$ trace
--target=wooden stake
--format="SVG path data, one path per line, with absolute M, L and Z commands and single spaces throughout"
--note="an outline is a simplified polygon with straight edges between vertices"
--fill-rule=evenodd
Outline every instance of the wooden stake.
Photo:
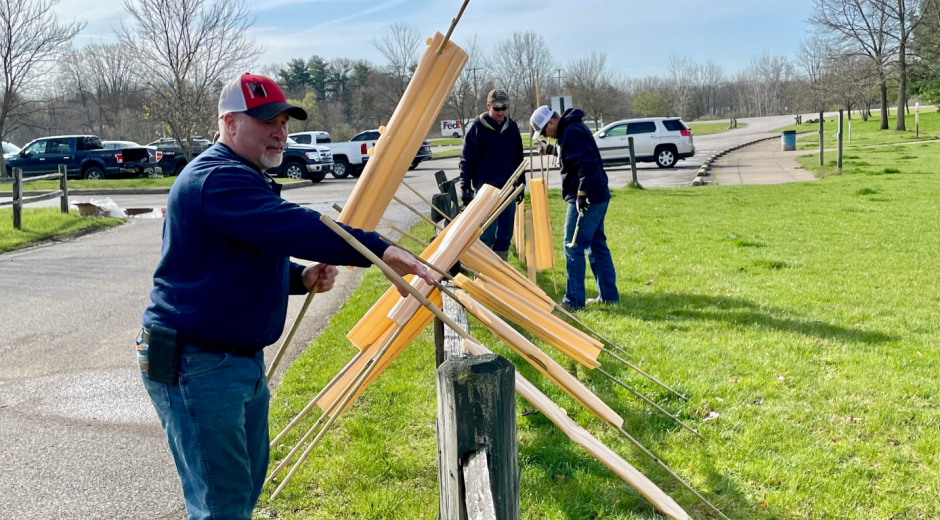
M 464 1 L 457 15 L 453 20 L 437 52 L 438 56 L 442 53 L 454 30 L 460 19 L 470 0 L 464 0 Z
M 288 346 L 291 342 L 313 298 L 319 290 L 317 286 L 309 292 L 298 315 L 295 320 L 286 338 L 279 348 L 272 362 L 265 375 L 269 381 L 279 363 Z
M 399 233 L 403 236 L 410 239 L 415 242 L 424 247 L 428 247 L 429 243 L 422 240 L 421 239 L 394 225 L 390 225 L 391 229 Z

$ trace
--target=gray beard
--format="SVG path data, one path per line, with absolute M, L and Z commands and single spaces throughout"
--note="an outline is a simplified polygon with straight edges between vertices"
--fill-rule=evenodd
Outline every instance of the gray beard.
M 259 158 L 259 162 L 263 169 L 267 170 L 278 166 L 282 163 L 283 157 L 283 153 L 278 153 L 275 158 L 270 158 L 264 154 Z

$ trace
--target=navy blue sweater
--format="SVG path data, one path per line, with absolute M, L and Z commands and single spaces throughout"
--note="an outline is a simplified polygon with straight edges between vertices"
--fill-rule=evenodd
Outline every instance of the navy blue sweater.
M 179 331 L 183 341 L 210 351 L 251 353 L 277 341 L 284 327 L 289 294 L 306 294 L 301 276 L 304 266 L 290 261 L 290 256 L 333 265 L 370 266 L 370 262 L 319 221 L 320 214 L 281 199 L 276 184 L 222 143 L 217 143 L 187 165 L 170 190 L 163 230 L 162 256 L 154 275 L 154 287 L 150 295 L 151 303 L 143 314 L 143 326 L 157 324 Z M 381 258 L 388 246 L 376 234 L 345 227 L 350 233 Z
M 590 203 L 595 204 L 606 202 L 610 199 L 607 174 L 603 168 L 600 153 L 592 134 L 583 122 L 584 114 L 580 109 L 573 108 L 565 111 L 558 125 L 558 154 L 560 159 L 563 197 L 566 202 L 575 204 L 579 190 L 585 192 Z
M 524 159 L 521 135 L 517 125 L 507 116 L 502 125 L 498 125 L 485 113 L 477 117 L 465 136 L 459 165 L 461 181 L 461 190 L 466 194 L 487 184 L 502 188 Z M 524 183 L 524 176 L 520 176 L 520 183 Z

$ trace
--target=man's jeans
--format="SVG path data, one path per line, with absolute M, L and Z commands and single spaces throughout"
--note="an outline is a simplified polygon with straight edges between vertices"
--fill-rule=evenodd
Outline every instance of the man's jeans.
M 180 383 L 172 386 L 150 381 L 143 373 L 142 378 L 164 430 L 182 485 L 188 519 L 250 519 L 264 481 L 268 465 L 269 449 L 268 415 L 269 397 L 262 351 L 252 357 L 202 352 L 190 346 L 182 346 Z
M 503 212 L 481 235 L 480 240 L 494 251 L 508 251 L 512 240 L 516 207 L 516 203 L 512 201 Z
M 610 251 L 607 245 L 604 230 L 604 222 L 609 202 L 590 205 L 578 224 L 578 212 L 575 203 L 568 203 L 565 225 L 565 252 L 567 276 L 566 293 L 562 302 L 574 308 L 584 308 L 586 299 L 584 282 L 586 273 L 585 252 L 587 253 L 602 301 L 612 303 L 619 302 L 620 298 L 616 283 L 616 274 Z M 575 247 L 570 248 L 576 225 L 578 229 L 578 236 L 574 238 Z

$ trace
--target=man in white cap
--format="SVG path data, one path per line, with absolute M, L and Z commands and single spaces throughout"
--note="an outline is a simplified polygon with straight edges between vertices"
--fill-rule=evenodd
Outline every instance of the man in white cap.
M 283 331 L 289 294 L 304 294 L 315 288 L 321 293 L 331 289 L 337 275 L 336 265 L 370 266 L 370 262 L 320 221 L 318 213 L 279 198 L 280 186 L 263 172 L 280 164 L 286 144 L 288 118 L 306 119 L 305 110 L 287 103 L 282 92 L 271 79 L 244 73 L 222 88 L 218 107 L 220 140 L 187 165 L 174 184 L 168 198 L 161 257 L 137 342 L 142 380 L 156 410 L 176 464 L 189 519 L 250 519 L 268 468 L 268 393 L 263 348 L 275 342 Z M 415 274 L 433 284 L 430 274 L 407 253 L 382 241 L 377 234 L 346 227 L 348 231 L 400 274 Z M 290 261 L 290 256 L 318 262 L 307 267 Z
M 568 204 L 565 226 L 565 252 L 567 276 L 566 291 L 562 304 L 572 309 L 581 309 L 588 303 L 619 303 L 620 298 L 616 283 L 616 273 L 604 231 L 604 222 L 610 197 L 607 175 L 603 168 L 600 154 L 591 132 L 583 122 L 584 114 L 580 109 L 569 109 L 561 116 L 547 106 L 541 106 L 531 115 L 530 124 L 536 140 L 542 135 L 557 139 L 557 147 L 540 140 L 541 153 L 559 156 L 561 172 L 563 198 Z M 599 291 L 599 297 L 586 300 L 584 281 L 586 269 L 584 256 L 586 251 Z

